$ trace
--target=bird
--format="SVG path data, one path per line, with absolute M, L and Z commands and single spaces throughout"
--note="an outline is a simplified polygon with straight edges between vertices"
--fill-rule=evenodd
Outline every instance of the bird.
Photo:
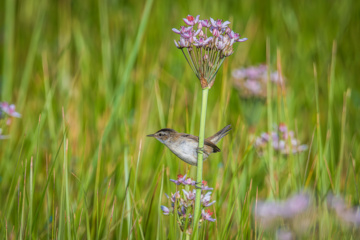
M 179 133 L 173 129 L 169 128 L 163 128 L 153 134 L 147 135 L 147 137 L 153 137 L 162 143 L 167 147 L 179 158 L 183 161 L 193 166 L 197 166 L 198 147 L 199 137 L 194 135 L 183 133 Z M 216 133 L 212 136 L 205 139 L 204 143 L 203 154 L 203 160 L 206 160 L 210 154 L 222 151 L 216 145 L 220 140 L 228 134 L 231 129 L 231 125 L 228 125 Z

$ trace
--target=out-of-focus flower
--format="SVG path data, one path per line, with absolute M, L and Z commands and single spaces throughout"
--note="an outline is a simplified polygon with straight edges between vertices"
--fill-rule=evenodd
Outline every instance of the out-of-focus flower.
M 7 114 L 12 117 L 20 118 L 21 116 L 21 114 L 15 111 L 15 105 L 13 104 L 9 104 L 6 102 L 1 102 L 0 104 L 0 108 L 1 108 L 0 112 L 3 112 Z M 1 113 L 0 115 L 1 117 Z
M 309 229 L 314 227 L 317 215 L 311 196 L 309 192 L 303 192 L 282 200 L 273 200 L 265 201 L 259 200 L 253 205 L 254 209 L 254 219 L 259 224 L 259 228 L 265 231 L 269 231 L 273 233 L 276 231 L 275 239 L 298 239 L 308 238 Z
M 21 114 L 15 111 L 15 106 L 14 104 L 10 104 L 6 102 L 0 102 L 0 124 L 3 119 L 6 124 L 6 125 L 10 125 L 13 117 L 20 118 L 21 116 Z M 10 137 L 7 135 L 2 135 L 3 129 L 0 128 L 0 140 L 7 139 Z
M 310 196 L 306 194 L 298 194 L 284 201 L 270 201 L 266 202 L 262 201 L 258 201 L 255 211 L 256 218 L 265 219 L 272 219 L 280 217 L 285 219 L 292 218 L 297 215 L 305 211 L 310 205 Z
M 184 182 L 186 179 L 186 173 L 184 176 L 180 174 L 177 176 L 177 180 L 170 179 L 170 181 L 174 182 L 176 185 L 184 184 Z
M 213 188 L 208 187 L 207 182 L 206 181 L 202 181 L 201 187 L 197 187 L 196 185 L 196 188 L 200 188 L 204 191 L 214 190 L 213 189 Z
M 196 195 L 196 191 L 194 188 L 192 191 L 188 191 L 188 193 L 184 188 L 183 191 L 185 195 L 188 200 L 194 200 Z
M 213 215 L 213 211 L 212 213 L 209 209 L 205 211 L 203 208 L 202 213 L 202 217 L 204 221 L 216 222 L 215 221 L 217 220 L 213 218 L 210 217 Z
M 267 65 L 262 64 L 258 66 L 252 66 L 247 68 L 235 69 L 232 73 L 234 87 L 239 91 L 241 97 L 246 99 L 250 98 L 254 98 L 265 99 L 267 94 L 267 90 L 268 74 Z M 283 77 L 276 71 L 270 73 L 270 82 L 277 84 L 283 84 Z
M 309 218 L 305 217 L 311 213 L 310 208 L 311 201 L 310 200 L 310 195 L 305 193 L 300 193 L 282 201 L 258 201 L 254 208 L 255 218 L 261 225 L 264 229 L 268 229 L 274 227 L 282 222 L 288 224 L 292 224 L 292 227 L 299 230 L 299 232 L 303 232 L 307 228 L 309 227 Z
M 170 200 L 173 202 L 177 201 L 176 200 L 176 199 L 180 199 L 180 192 L 178 191 L 173 194 L 171 194 L 171 196 Z
M 165 193 L 166 197 L 170 200 L 171 207 L 161 206 L 161 209 L 164 215 L 167 215 L 177 213 L 179 218 L 178 222 L 182 231 L 184 231 L 188 234 L 192 234 L 192 214 L 194 210 L 196 194 L 196 182 L 190 178 L 186 178 L 186 175 L 179 175 L 177 176 L 177 180 L 170 180 L 173 182 L 180 187 L 180 189 L 176 192 L 171 194 L 171 197 Z M 211 201 L 211 192 L 205 192 L 213 188 L 207 187 L 207 182 L 202 180 L 202 192 L 201 197 L 202 209 L 204 213 L 202 218 L 200 219 L 200 223 L 206 220 L 212 222 L 216 220 L 211 218 L 212 212 L 204 212 L 206 207 L 213 205 L 216 201 Z
M 191 25 L 191 26 L 196 24 L 199 20 L 200 15 L 197 15 L 195 19 L 193 16 L 189 15 L 187 17 L 183 19 L 184 21 L 187 25 Z
M 240 35 L 231 30 L 228 26 L 231 22 L 211 19 L 200 20 L 199 15 L 195 18 L 189 14 L 184 20 L 186 26 L 181 26 L 179 30 L 175 28 L 171 29 L 176 33 L 181 35 L 178 41 L 174 40 L 175 46 L 180 49 L 181 49 L 188 63 L 200 81 L 202 88 L 211 88 L 214 82 L 216 74 L 225 58 L 233 54 L 233 44 L 236 42 L 242 42 L 248 40 L 245 38 L 240 38 Z
M 192 178 L 188 178 L 182 183 L 185 185 L 195 185 L 196 183 L 196 181 L 191 179 Z
M 349 207 L 345 204 L 344 199 L 340 196 L 334 196 L 330 193 L 327 198 L 328 206 L 335 211 L 335 212 L 337 216 L 340 221 L 346 224 L 351 224 L 355 226 L 360 227 L 360 206 L 350 207 Z
M 292 240 L 296 239 L 292 231 L 285 229 L 281 228 L 277 230 L 276 233 L 277 240 Z
M 284 123 L 280 123 L 279 126 L 277 126 L 275 130 L 270 133 L 261 133 L 261 135 L 255 139 L 255 147 L 260 150 L 262 150 L 266 147 L 270 140 L 271 138 L 272 142 L 272 146 L 274 150 L 287 155 L 291 153 L 293 154 L 301 152 L 307 150 L 307 145 L 301 144 L 299 142 L 295 137 L 293 131 L 288 131 L 287 127 Z
M 165 206 L 161 206 L 161 210 L 162 210 L 164 215 L 169 215 L 170 211 L 170 209 Z
M 256 126 L 259 121 L 262 117 L 263 112 L 265 109 L 265 102 L 267 95 L 267 89 L 268 79 L 270 79 L 271 83 L 279 85 L 284 82 L 282 76 L 277 72 L 270 72 L 270 77 L 268 77 L 268 68 L 265 64 L 261 64 L 257 66 L 251 66 L 244 68 L 234 69 L 232 72 L 233 87 L 238 91 L 240 98 L 242 102 L 241 106 L 241 110 L 249 129 L 252 138 L 255 137 L 251 134 L 255 132 Z M 229 34 L 234 38 L 232 39 L 238 39 L 235 33 Z

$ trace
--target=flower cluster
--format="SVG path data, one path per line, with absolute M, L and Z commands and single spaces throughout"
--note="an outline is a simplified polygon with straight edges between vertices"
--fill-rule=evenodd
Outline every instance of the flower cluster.
M 277 235 L 278 239 L 283 239 L 278 235 L 291 235 L 295 234 L 300 236 L 308 230 L 313 224 L 311 216 L 315 214 L 312 204 L 311 198 L 309 193 L 302 192 L 283 200 L 279 200 L 265 201 L 260 200 L 254 204 L 254 210 L 255 220 L 258 221 L 261 226 L 261 229 L 265 230 L 278 229 Z M 291 232 L 287 231 L 288 227 L 292 230 Z
M 247 40 L 246 38 L 240 38 L 239 34 L 234 32 L 229 26 L 230 22 L 226 21 L 210 19 L 201 20 L 199 19 L 200 15 L 194 17 L 190 15 L 183 19 L 186 25 L 180 27 L 180 29 L 173 28 L 172 30 L 181 36 L 179 41 L 174 40 L 176 47 L 182 50 L 183 53 L 190 66 L 200 81 L 202 88 L 211 88 L 214 82 L 214 79 L 224 59 L 234 53 L 233 46 L 234 42 L 243 42 Z
M 195 206 L 196 187 L 202 189 L 201 199 L 202 208 L 202 216 L 200 220 L 200 224 L 205 221 L 213 222 L 217 219 L 212 218 L 213 212 L 205 208 L 212 205 L 217 201 L 211 201 L 211 196 L 213 188 L 209 188 L 206 181 L 205 181 L 198 185 L 195 181 L 190 178 L 186 178 L 186 175 L 178 175 L 176 180 L 170 179 L 170 181 L 175 183 L 178 187 L 179 185 L 181 189 L 170 195 L 165 194 L 171 205 L 170 207 L 162 206 L 161 205 L 161 209 L 164 215 L 168 215 L 177 212 L 179 218 L 178 222 L 182 231 L 186 231 L 186 233 L 191 234 L 192 232 L 193 213 Z M 185 190 L 185 186 L 192 187 L 192 189 Z
M 21 117 L 21 114 L 15 111 L 15 105 L 13 104 L 9 104 L 6 102 L 0 102 L 0 122 L 1 124 L 1 120 L 5 120 L 6 124 L 6 125 L 10 125 L 12 120 L 12 117 L 19 118 Z M 0 140 L 8 138 L 8 136 L 6 135 L 2 135 L 3 130 L 0 126 Z
M 337 217 L 340 221 L 340 222 L 358 227 L 360 227 L 360 206 L 350 207 L 346 205 L 344 200 L 343 197 L 339 196 L 335 196 L 331 194 L 330 193 L 327 197 L 327 202 L 329 207 L 335 211 Z
M 275 130 L 270 133 L 262 133 L 260 136 L 256 138 L 255 143 L 255 147 L 261 150 L 265 148 L 269 141 L 272 140 L 272 146 L 274 150 L 287 155 L 291 153 L 293 154 L 301 152 L 307 150 L 307 145 L 301 145 L 298 140 L 294 137 L 294 132 L 292 131 L 288 131 L 287 127 L 284 123 L 280 123 L 279 126 L 277 126 Z
M 262 64 L 258 66 L 253 66 L 246 68 L 237 69 L 232 72 L 232 76 L 234 80 L 233 84 L 239 91 L 241 97 L 246 99 L 249 98 L 257 98 L 262 99 L 266 98 L 267 92 L 267 88 L 268 74 L 267 65 Z M 280 84 L 284 81 L 277 71 L 270 73 L 270 81 L 276 84 Z
M 258 201 L 256 208 L 255 215 L 262 219 L 268 218 L 266 219 L 272 219 L 280 217 L 286 219 L 292 218 L 298 214 L 305 211 L 309 207 L 310 203 L 310 196 L 307 194 L 301 193 L 303 194 L 298 194 L 291 197 L 284 201 L 274 201 L 270 202 Z

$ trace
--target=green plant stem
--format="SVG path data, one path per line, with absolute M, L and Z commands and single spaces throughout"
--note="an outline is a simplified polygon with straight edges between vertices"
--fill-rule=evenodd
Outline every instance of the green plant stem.
M 199 141 L 198 150 L 197 173 L 196 182 L 199 184 L 203 183 L 202 182 L 203 152 L 202 150 L 204 146 L 204 141 L 206 117 L 206 113 L 208 96 L 209 88 L 206 88 L 202 89 L 202 100 L 201 113 L 200 122 Z M 195 230 L 197 230 L 201 212 L 200 206 L 201 202 L 201 188 L 197 188 L 196 193 L 194 219 L 194 227 L 195 239 L 199 238 L 198 237 L 197 234 L 199 233 Z
M 276 193 L 276 187 L 274 175 L 274 161 L 273 144 L 273 140 L 270 136 L 269 140 L 268 147 L 269 171 L 270 177 L 270 198 L 274 197 Z M 267 118 L 268 132 L 271 132 L 272 130 L 273 119 L 272 114 L 272 99 L 271 82 L 268 80 L 267 82 Z M 266 47 L 267 53 L 267 75 L 268 79 L 269 79 L 270 79 L 270 41 L 268 37 L 266 44 L 267 44 L 267 49 Z

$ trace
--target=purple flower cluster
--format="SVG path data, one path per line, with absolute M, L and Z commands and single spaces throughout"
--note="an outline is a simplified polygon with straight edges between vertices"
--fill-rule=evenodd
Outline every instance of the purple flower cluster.
M 197 186 L 198 185 L 195 181 L 190 178 L 186 178 L 186 175 L 181 175 L 179 174 L 176 180 L 171 179 L 169 180 L 182 188 L 171 194 L 171 196 L 165 194 L 171 205 L 170 207 L 162 206 L 161 205 L 161 209 L 164 215 L 174 214 L 174 210 L 178 213 L 179 220 L 178 222 L 182 231 L 186 231 L 186 233 L 191 234 L 192 232 L 192 225 L 193 213 L 195 206 L 196 188 L 201 188 L 203 192 L 202 192 L 201 196 L 202 210 L 202 216 L 200 220 L 200 224 L 205 221 L 213 222 L 217 219 L 212 218 L 213 213 L 209 209 L 205 210 L 206 207 L 213 205 L 216 201 L 211 201 L 211 196 L 212 192 L 205 192 L 208 191 L 213 190 L 213 188 L 209 188 L 206 181 L 203 181 L 201 185 Z M 186 186 L 193 187 L 187 190 L 185 188 Z
M 299 141 L 294 137 L 294 132 L 292 131 L 288 131 L 287 127 L 284 123 L 280 123 L 278 127 L 276 127 L 276 129 L 270 133 L 262 133 L 260 136 L 256 138 L 255 142 L 255 146 L 256 148 L 261 150 L 265 148 L 270 140 L 271 138 L 272 142 L 272 146 L 274 150 L 287 155 L 291 153 L 293 154 L 301 152 L 307 150 L 307 145 L 301 145 Z
M 255 211 L 255 218 L 261 223 L 261 227 L 265 229 L 272 227 L 281 220 L 286 222 L 291 221 L 297 221 L 302 220 L 297 218 L 297 217 L 307 212 L 310 207 L 311 201 L 310 195 L 306 193 L 300 193 L 282 201 L 263 201 L 259 200 L 254 207 Z
M 267 83 L 268 79 L 267 66 L 263 64 L 257 66 L 253 66 L 246 68 L 236 69 L 232 72 L 232 76 L 234 80 L 234 86 L 239 90 L 241 97 L 246 98 L 259 98 L 261 99 L 266 98 L 267 90 Z M 283 79 L 277 71 L 270 73 L 270 82 L 277 84 L 283 84 Z
M 342 196 L 335 196 L 331 194 L 329 194 L 327 198 L 327 202 L 329 207 L 335 211 L 337 217 L 341 222 L 346 224 L 351 225 L 358 227 L 360 227 L 360 206 L 350 207 L 347 206 Z
M 10 125 L 12 120 L 12 117 L 19 118 L 21 117 L 21 114 L 15 111 L 15 105 L 13 104 L 9 104 L 6 102 L 0 102 L 0 124 L 2 119 L 6 121 L 6 125 Z M 6 139 L 9 137 L 6 135 L 2 135 L 3 130 L 4 129 L 0 128 L 0 140 L 2 139 Z
M 225 58 L 233 54 L 233 44 L 236 42 L 243 42 L 247 40 L 246 38 L 240 38 L 239 34 L 234 32 L 229 26 L 230 22 L 226 21 L 210 19 L 201 20 L 199 19 L 200 15 L 194 17 L 190 15 L 183 19 L 186 25 L 180 27 L 180 29 L 173 28 L 172 31 L 180 35 L 180 39 L 178 41 L 174 40 L 176 47 L 182 50 L 183 53 L 190 66 L 200 81 L 203 88 L 211 88 L 218 70 Z
M 291 218 L 300 213 L 305 211 L 309 207 L 310 203 L 310 196 L 307 194 L 300 194 L 293 196 L 284 201 L 272 201 L 270 202 L 258 201 L 256 208 L 255 215 L 260 218 L 269 218 L 271 219 L 279 217 L 286 219 Z

